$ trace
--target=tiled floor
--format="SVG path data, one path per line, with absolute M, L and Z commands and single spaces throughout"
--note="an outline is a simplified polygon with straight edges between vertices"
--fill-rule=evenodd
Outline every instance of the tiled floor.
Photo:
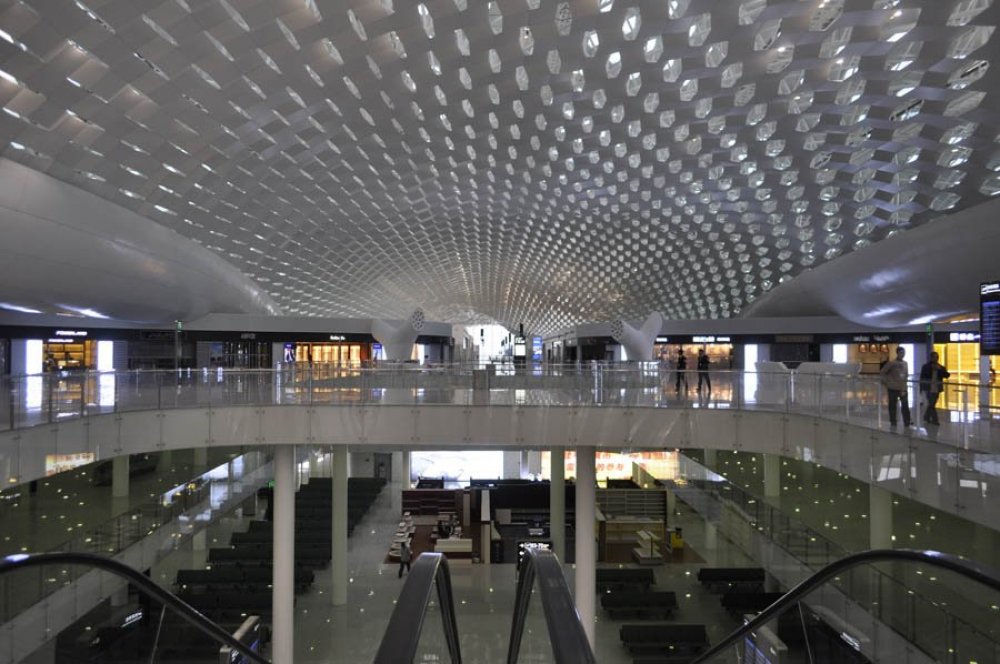
M 330 607 L 331 580 L 328 569 L 317 572 L 317 581 L 307 594 L 297 597 L 295 663 L 353 663 L 373 660 L 404 581 L 397 578 L 397 566 L 383 564 L 385 550 L 397 526 L 400 509 L 400 485 L 388 485 L 349 540 L 349 590 L 347 606 Z M 505 662 L 516 586 L 514 565 L 481 565 L 455 561 L 450 565 L 464 662 Z M 680 608 L 675 614 L 674 623 L 705 623 L 714 642 L 737 625 L 720 607 L 718 596 L 705 592 L 696 580 L 697 564 L 668 564 L 655 568 L 658 589 L 676 591 Z M 711 537 L 699 517 L 687 514 L 683 504 L 676 522 L 683 527 L 686 539 L 710 565 L 749 565 L 750 561 L 722 538 Z M 519 662 L 550 662 L 552 657 L 537 596 L 533 600 Z M 599 662 L 611 664 L 632 662 L 617 636 L 621 621 L 608 621 L 598 608 L 595 651 Z M 449 661 L 436 604 L 425 619 L 417 661 Z M 178 568 L 202 566 L 206 553 L 185 547 L 154 570 L 154 578 L 168 586 Z M 236 517 L 211 526 L 207 535 L 208 546 L 226 542 L 231 531 L 246 528 Z M 573 570 L 567 567 L 566 576 L 572 589 Z

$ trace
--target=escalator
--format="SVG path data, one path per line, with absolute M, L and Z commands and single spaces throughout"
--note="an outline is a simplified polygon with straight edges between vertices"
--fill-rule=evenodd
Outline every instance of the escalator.
M 89 553 L 10 554 L 0 561 L 0 575 L 17 581 L 4 589 L 9 593 L 20 587 L 29 588 L 37 581 L 55 584 L 76 592 L 85 581 L 85 577 L 71 583 L 60 583 L 60 579 L 71 565 L 106 572 L 125 581 L 138 592 L 138 601 L 121 609 L 108 611 L 75 634 L 62 651 L 56 642 L 55 658 L 61 662 L 148 662 L 152 664 L 171 664 L 182 662 L 219 662 L 222 657 L 232 664 L 267 664 L 268 660 L 260 653 L 267 636 L 257 616 L 243 615 L 228 629 L 212 621 L 140 572 L 111 558 Z M 0 653 L 0 658 L 5 661 L 21 659 L 16 653 Z M 93 618 L 99 613 L 95 610 L 81 618 Z
M 624 643 L 634 664 L 799 664 L 864 664 L 875 661 L 926 662 L 1000 662 L 1000 620 L 990 616 L 1000 613 L 1000 572 L 964 559 L 938 552 L 900 549 L 866 551 L 843 558 L 815 572 L 764 609 L 745 615 L 742 626 L 709 647 L 706 641 L 692 651 L 682 643 L 666 640 L 662 636 L 693 625 L 646 623 L 651 639 L 637 645 Z M 530 661 L 551 661 L 557 664 L 587 664 L 596 662 L 565 580 L 561 564 L 550 551 L 529 550 L 520 570 L 507 654 L 507 664 L 517 663 L 528 623 L 540 624 L 528 618 L 532 594 L 538 594 L 545 629 L 536 629 L 551 655 L 536 646 Z M 420 633 L 436 581 L 445 635 L 452 663 L 461 663 L 459 634 L 447 565 L 441 554 L 423 554 L 417 561 L 398 602 L 375 661 L 379 664 L 413 662 L 418 653 Z M 906 599 L 912 592 L 897 597 L 877 588 L 865 588 L 851 575 L 860 574 L 862 579 L 883 577 L 872 572 L 887 565 L 899 565 L 984 603 L 985 628 L 979 629 L 951 615 L 944 604 L 938 613 L 928 613 Z M 871 615 L 872 607 L 902 612 L 920 630 L 940 642 L 940 651 L 929 652 Z M 858 597 L 844 592 L 849 587 L 853 593 L 862 590 Z M 774 594 L 761 592 L 771 601 Z

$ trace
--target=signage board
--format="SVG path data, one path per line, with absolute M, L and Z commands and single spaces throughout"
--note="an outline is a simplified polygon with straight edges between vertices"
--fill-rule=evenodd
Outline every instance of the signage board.
M 980 284 L 980 355 L 1000 355 L 1000 281 L 994 281 Z
M 532 337 L 532 361 L 541 361 L 543 358 L 543 341 L 542 337 L 537 337 Z

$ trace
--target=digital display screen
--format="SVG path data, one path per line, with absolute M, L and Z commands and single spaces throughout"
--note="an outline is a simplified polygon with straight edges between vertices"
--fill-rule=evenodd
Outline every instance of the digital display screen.
M 982 283 L 980 289 L 980 354 L 985 355 L 1000 355 L 1000 281 Z
M 543 339 L 540 337 L 532 337 L 532 357 L 533 361 L 541 361 L 543 358 Z

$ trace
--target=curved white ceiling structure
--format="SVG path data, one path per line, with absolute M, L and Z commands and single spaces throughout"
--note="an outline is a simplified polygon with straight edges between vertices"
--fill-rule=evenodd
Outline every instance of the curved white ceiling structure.
M 994 200 L 962 211 L 858 251 L 805 272 L 761 297 L 748 307 L 746 314 L 752 317 L 836 315 L 868 327 L 897 327 L 953 318 L 977 312 L 979 305 L 979 283 L 1000 277 L 1000 223 L 1000 200 Z
M 39 172 L 0 157 L 0 311 L 10 311 L 112 319 L 142 323 L 195 319 L 213 312 L 276 314 L 282 313 L 268 294 L 244 274 L 206 249 L 133 212 Z
M 991 68 L 999 10 L 991 0 L 433 0 L 149 0 L 3 1 L 0 5 L 0 140 L 3 155 L 120 204 L 200 243 L 259 283 L 290 314 L 401 318 L 420 305 L 431 319 L 465 321 L 489 318 L 542 333 L 583 321 L 641 318 L 654 309 L 671 318 L 732 317 L 774 286 L 810 268 L 1000 193 L 998 80 Z

